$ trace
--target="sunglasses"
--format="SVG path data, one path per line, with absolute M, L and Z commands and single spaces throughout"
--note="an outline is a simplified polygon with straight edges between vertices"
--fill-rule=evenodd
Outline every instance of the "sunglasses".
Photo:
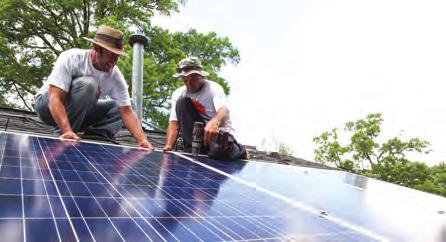
M 196 70 L 201 71 L 202 69 L 201 67 L 197 66 L 185 66 L 187 67 L 180 68 L 176 68 L 176 72 L 179 73 L 184 72 L 182 71 L 186 72 L 193 71 L 191 70 Z

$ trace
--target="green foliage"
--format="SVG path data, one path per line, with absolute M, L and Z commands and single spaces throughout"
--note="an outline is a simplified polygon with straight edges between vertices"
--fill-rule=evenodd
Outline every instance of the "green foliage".
M 315 152 L 315 160 L 323 164 L 327 165 L 333 165 L 340 168 L 342 162 L 341 157 L 348 151 L 348 147 L 342 147 L 338 140 L 337 129 L 332 129 L 332 130 L 324 132 L 319 136 L 312 139 L 314 142 L 320 145 L 318 149 Z
M 385 159 L 390 159 L 396 163 L 403 163 L 406 159 L 405 152 L 429 153 L 431 151 L 428 148 L 430 144 L 428 141 L 422 140 L 416 137 L 408 140 L 408 141 L 404 142 L 397 138 L 392 138 L 383 144 L 381 146 L 379 150 L 378 161 L 382 161 Z
M 407 159 L 408 152 L 427 153 L 430 151 L 429 146 L 429 142 L 416 137 L 407 140 L 403 140 L 399 137 L 393 137 L 382 143 L 376 142 L 381 130 L 380 126 L 383 121 L 381 113 L 376 114 L 369 114 L 366 118 L 351 122 L 347 122 L 344 129 L 348 142 L 341 144 L 338 135 L 338 129 L 334 129 L 324 132 L 319 136 L 315 137 L 313 141 L 320 146 L 315 151 L 315 160 L 321 163 L 331 165 L 341 169 L 409 187 L 441 195 L 446 196 L 446 167 L 444 163 L 434 167 L 430 167 L 423 163 L 417 162 L 413 162 Z
M 374 165 L 371 171 L 371 175 L 376 178 L 382 180 L 398 184 L 404 186 L 411 187 L 418 186 L 422 184 L 427 181 L 430 177 L 430 168 L 426 164 L 418 162 L 412 162 L 408 161 L 404 162 L 397 162 L 385 160 L 384 162 Z
M 423 163 L 407 161 L 403 163 L 396 163 L 384 161 L 384 162 L 373 167 L 370 175 L 375 178 L 405 186 L 424 191 L 444 196 L 446 196 L 446 169 L 443 163 L 436 166 L 430 167 Z
M 413 188 L 428 192 L 434 193 L 439 195 L 446 196 L 446 167 L 444 163 L 439 164 L 441 165 L 434 166 L 430 168 L 430 178 L 423 183 L 421 184 L 414 185 Z
M 151 26 L 150 19 L 156 12 L 166 15 L 178 10 L 178 4 L 185 4 L 186 0 L 97 1 L 66 0 L 48 1 L 34 0 L 30 1 L 16 0 L 0 0 L 0 106 L 18 107 L 16 103 L 10 102 L 4 96 L 11 94 L 20 97 L 24 106 L 30 108 L 30 100 L 26 97 L 34 95 L 50 72 L 54 61 L 62 51 L 72 48 L 91 48 L 89 43 L 81 37 L 93 37 L 97 26 L 104 24 L 124 30 L 127 40 L 132 32 L 137 31 L 144 34 L 150 39 L 150 43 L 146 48 L 144 64 L 144 111 L 148 120 L 158 126 L 165 127 L 167 123 L 167 115 L 170 104 L 169 98 L 173 90 L 182 85 L 181 81 L 172 77 L 177 63 L 186 56 L 197 56 L 201 58 L 205 68 L 210 74 L 210 79 L 220 83 L 228 94 L 229 90 L 227 81 L 217 75 L 220 69 L 228 63 L 236 64 L 240 61 L 239 52 L 230 42 L 228 38 L 219 37 L 213 32 L 205 34 L 199 33 L 193 29 L 184 33 L 172 33 L 157 27 Z M 132 58 L 121 58 L 118 65 L 131 86 L 132 66 Z M 132 48 L 128 44 L 124 47 L 131 57 Z
M 282 141 L 279 145 L 278 149 L 278 153 L 281 155 L 290 156 L 293 154 L 293 150 L 283 142 Z
M 354 122 L 347 122 L 345 125 L 345 130 L 352 133 L 351 140 L 350 144 L 347 147 L 348 151 L 351 152 L 354 164 L 358 164 L 360 162 L 367 161 L 371 165 L 373 164 L 372 157 L 376 156 L 375 150 L 379 145 L 374 141 L 380 132 L 380 125 L 383 120 L 381 117 L 381 114 L 370 114 L 364 119 L 360 119 Z

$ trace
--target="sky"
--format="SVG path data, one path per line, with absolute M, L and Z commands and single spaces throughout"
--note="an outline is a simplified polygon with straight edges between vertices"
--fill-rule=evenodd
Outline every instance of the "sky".
M 342 128 L 346 122 L 364 118 L 370 113 L 383 113 L 381 141 L 398 135 L 402 138 L 418 137 L 430 141 L 432 152 L 424 155 L 410 154 L 410 158 L 432 164 L 446 160 L 446 97 L 445 93 L 446 65 L 446 1 L 380 0 L 369 1 L 347 0 L 188 0 L 187 4 L 180 8 L 180 12 L 167 17 L 158 16 L 153 19 L 153 23 L 173 31 L 185 31 L 192 28 L 204 33 L 214 31 L 221 37 L 227 37 L 240 52 L 241 62 L 235 66 L 230 64 L 222 69 L 220 75 L 228 81 L 231 89 L 228 101 L 236 137 L 241 143 L 255 145 L 259 149 L 275 151 L 281 141 L 292 150 L 293 156 L 314 161 L 314 149 L 318 146 L 311 140 L 323 132 L 336 127 Z

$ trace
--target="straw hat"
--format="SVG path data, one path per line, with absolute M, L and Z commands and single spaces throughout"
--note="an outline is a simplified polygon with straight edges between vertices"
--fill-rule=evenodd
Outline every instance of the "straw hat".
M 119 55 L 128 57 L 123 48 L 123 33 L 120 31 L 116 29 L 109 27 L 110 26 L 100 25 L 93 39 L 88 38 L 84 37 L 83 38 L 100 46 L 114 53 Z

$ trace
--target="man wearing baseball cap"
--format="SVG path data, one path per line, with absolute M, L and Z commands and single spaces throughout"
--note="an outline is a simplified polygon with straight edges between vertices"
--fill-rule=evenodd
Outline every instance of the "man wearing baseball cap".
M 232 134 L 233 131 L 229 114 L 229 110 L 226 104 L 225 94 L 222 87 L 215 82 L 203 78 L 209 75 L 203 68 L 199 59 L 195 57 L 189 57 L 180 61 L 174 77 L 182 78 L 184 85 L 173 92 L 171 101 L 172 107 L 170 114 L 168 127 L 166 144 L 163 149 L 165 151 L 173 150 L 179 134 L 183 141 L 184 151 L 190 152 L 192 145 L 192 134 L 194 123 L 197 121 L 205 123 L 203 140 L 204 146 L 200 152 L 206 154 L 211 158 L 222 160 L 233 160 L 243 158 L 248 158 L 248 154 L 243 146 L 237 142 Z
M 72 49 L 62 52 L 57 59 L 49 76 L 38 92 L 34 100 L 34 108 L 40 119 L 44 122 L 55 127 L 55 131 L 61 138 L 79 140 L 78 131 L 84 131 L 84 135 L 97 135 L 111 140 L 124 124 L 136 140 L 139 146 L 143 148 L 153 149 L 142 129 L 140 122 L 132 108 L 127 85 L 123 76 L 116 64 L 120 56 L 127 56 L 123 48 L 123 32 L 101 24 L 98 29 L 93 39 L 83 37 L 93 43 L 93 49 L 88 50 L 80 49 Z

